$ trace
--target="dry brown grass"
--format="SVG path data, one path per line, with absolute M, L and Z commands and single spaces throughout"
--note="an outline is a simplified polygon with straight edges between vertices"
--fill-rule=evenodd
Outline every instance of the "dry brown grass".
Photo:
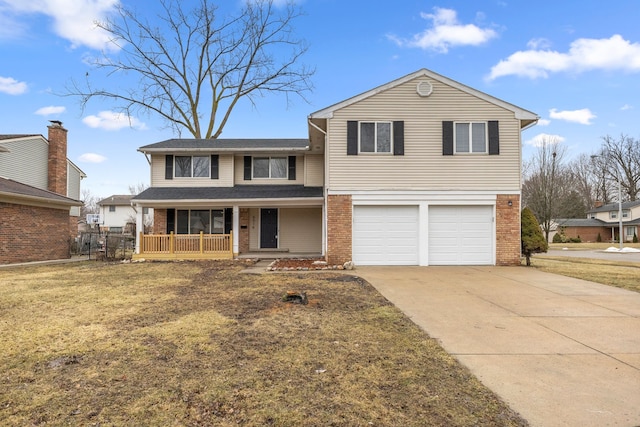
M 535 256 L 532 261 L 532 266 L 543 271 L 586 280 L 631 290 L 636 292 L 640 292 L 640 264 L 621 261 L 610 261 L 584 258 L 562 257 L 554 257 L 541 254 Z
M 41 425 L 336 426 L 412 426 L 525 425 L 527 424 L 362 279 L 340 274 L 243 274 L 238 264 L 213 262 L 193 263 L 152 263 L 121 265 L 92 263 L 5 269 L 0 271 L 0 425 Z M 298 305 L 281 302 L 286 290 L 307 290 L 309 305 Z

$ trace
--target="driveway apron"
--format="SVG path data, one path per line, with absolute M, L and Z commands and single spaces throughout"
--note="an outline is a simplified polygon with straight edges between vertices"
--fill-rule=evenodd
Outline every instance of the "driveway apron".
M 430 336 L 438 340 L 447 352 L 455 357 L 533 426 L 640 426 L 640 293 L 543 272 L 525 267 L 457 267 L 359 267 L 355 272 L 370 283 L 408 316 Z

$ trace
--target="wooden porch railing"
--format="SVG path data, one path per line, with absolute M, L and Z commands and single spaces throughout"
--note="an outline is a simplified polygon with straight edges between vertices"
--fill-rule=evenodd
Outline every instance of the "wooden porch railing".
M 141 232 L 139 236 L 140 242 L 139 254 L 134 255 L 134 258 L 165 259 L 233 259 L 233 243 L 232 233 L 228 234 L 205 234 L 201 232 L 200 234 L 178 234 L 146 235 Z

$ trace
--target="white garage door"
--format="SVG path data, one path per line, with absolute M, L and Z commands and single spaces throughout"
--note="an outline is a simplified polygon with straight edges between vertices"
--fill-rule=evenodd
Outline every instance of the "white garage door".
M 354 206 L 353 221 L 353 260 L 356 265 L 418 265 L 418 206 Z
M 428 251 L 429 265 L 490 265 L 494 263 L 493 218 L 493 206 L 429 206 L 429 224 L 428 228 L 429 238 Z

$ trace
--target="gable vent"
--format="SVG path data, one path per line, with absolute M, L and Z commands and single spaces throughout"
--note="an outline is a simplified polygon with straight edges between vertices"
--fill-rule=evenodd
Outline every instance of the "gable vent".
M 421 97 L 425 97 L 429 96 L 432 92 L 433 88 L 430 82 L 426 81 L 422 81 L 417 84 L 417 92 Z

